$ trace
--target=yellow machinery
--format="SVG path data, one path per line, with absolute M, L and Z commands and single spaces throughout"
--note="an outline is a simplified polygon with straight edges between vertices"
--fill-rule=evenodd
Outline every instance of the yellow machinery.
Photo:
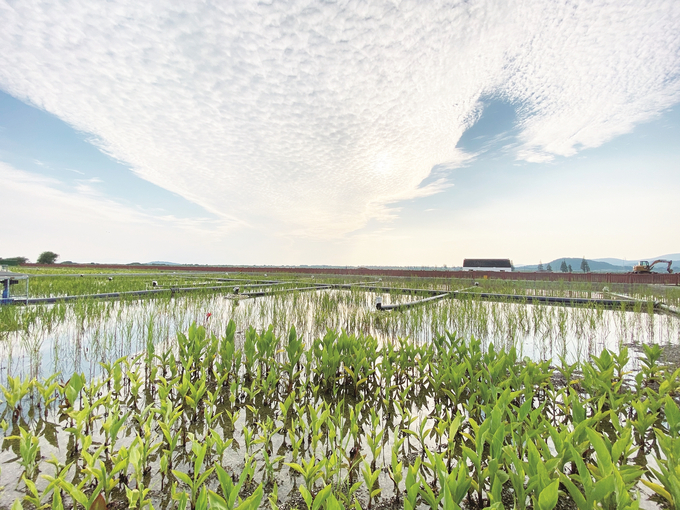
M 654 266 L 658 263 L 667 263 L 667 273 L 674 273 L 671 267 L 672 261 L 659 259 L 660 260 L 656 260 L 650 264 L 648 261 L 642 261 L 637 265 L 635 265 L 633 269 L 633 273 L 640 274 L 644 274 L 651 273 Z

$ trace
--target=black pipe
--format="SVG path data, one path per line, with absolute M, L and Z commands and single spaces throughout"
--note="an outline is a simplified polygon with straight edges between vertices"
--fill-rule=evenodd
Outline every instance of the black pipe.
M 401 310 L 409 308 L 423 304 L 429 302 L 439 300 L 446 297 L 450 296 L 450 293 L 442 294 L 406 303 L 401 303 L 386 305 L 382 305 L 382 300 L 380 296 L 376 302 L 376 308 L 381 311 L 394 310 Z
M 148 295 L 156 295 L 170 292 L 172 296 L 176 293 L 184 293 L 197 291 L 216 290 L 226 290 L 232 288 L 229 286 L 214 286 L 212 287 L 177 287 L 143 290 L 106 293 L 84 295 L 66 296 L 60 296 L 37 298 L 32 298 L 16 300 L 11 304 L 48 304 L 60 302 L 69 302 L 81 299 L 112 299 L 126 297 L 132 297 Z
M 380 286 L 352 284 L 334 284 L 333 288 L 351 288 L 357 286 L 363 289 L 376 292 L 385 292 L 389 293 L 394 292 L 411 295 L 416 294 L 423 294 L 433 296 L 439 295 L 443 292 L 440 290 L 422 289 L 397 288 Z
M 307 287 L 301 287 L 266 291 L 254 292 L 242 294 L 241 295 L 248 298 L 263 297 L 271 295 L 282 294 L 288 292 L 302 291 L 309 290 L 321 290 L 334 288 L 330 285 L 318 284 L 313 286 Z
M 634 301 L 626 300 L 600 299 L 567 297 L 539 296 L 498 294 L 494 293 L 475 292 L 473 293 L 467 292 L 452 292 L 451 297 L 481 298 L 482 300 L 507 302 L 508 301 L 520 302 L 527 304 L 539 303 L 550 304 L 557 304 L 571 306 L 600 305 L 607 309 L 634 309 L 636 304 Z

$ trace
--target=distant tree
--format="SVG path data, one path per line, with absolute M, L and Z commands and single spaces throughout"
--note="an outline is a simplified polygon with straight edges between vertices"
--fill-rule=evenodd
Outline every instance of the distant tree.
M 59 256 L 59 255 L 53 252 L 49 251 L 44 251 L 46 252 L 41 253 L 37 260 L 38 265 L 39 264 L 54 264 Z
M 569 271 L 568 267 L 565 260 L 563 260 L 560 267 L 560 271 L 565 273 Z
M 549 272 L 553 272 L 552 268 L 550 263 L 548 263 L 546 267 L 546 271 Z
M 574 272 L 573 271 L 571 264 L 569 264 L 568 267 L 568 272 L 570 273 Z
M 539 262 L 537 269 L 539 272 L 544 270 L 544 265 L 543 267 L 542 262 Z
M 28 258 L 20 256 L 15 256 L 17 257 L 4 258 L 0 258 L 0 265 L 4 265 L 13 266 L 24 264 L 28 262 Z
M 590 269 L 587 260 L 584 258 L 583 258 L 580 266 L 581 270 L 585 273 L 590 272 Z

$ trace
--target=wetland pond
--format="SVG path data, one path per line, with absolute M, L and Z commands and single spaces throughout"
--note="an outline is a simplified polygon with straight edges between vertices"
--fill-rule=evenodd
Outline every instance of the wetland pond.
M 409 302 L 416 297 L 354 289 L 324 289 L 251 298 L 205 293 L 176 297 L 114 301 L 89 300 L 3 309 L 0 350 L 2 391 L 0 471 L 0 507 L 9 508 L 19 499 L 24 508 L 105 508 L 286 508 L 480 508 L 488 506 L 526 508 L 651 508 L 680 503 L 680 494 L 674 494 L 680 417 L 677 405 L 680 370 L 663 355 L 678 351 L 680 322 L 676 316 L 653 314 L 646 306 L 634 311 L 447 298 L 403 311 L 377 311 L 374 304 L 379 295 L 385 304 Z

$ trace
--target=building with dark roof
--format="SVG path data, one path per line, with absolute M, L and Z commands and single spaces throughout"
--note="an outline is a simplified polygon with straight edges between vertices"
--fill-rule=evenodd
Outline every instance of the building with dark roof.
M 463 266 L 463 271 L 495 271 L 502 272 L 506 271 L 509 272 L 513 270 L 512 262 L 508 259 L 464 259 Z

